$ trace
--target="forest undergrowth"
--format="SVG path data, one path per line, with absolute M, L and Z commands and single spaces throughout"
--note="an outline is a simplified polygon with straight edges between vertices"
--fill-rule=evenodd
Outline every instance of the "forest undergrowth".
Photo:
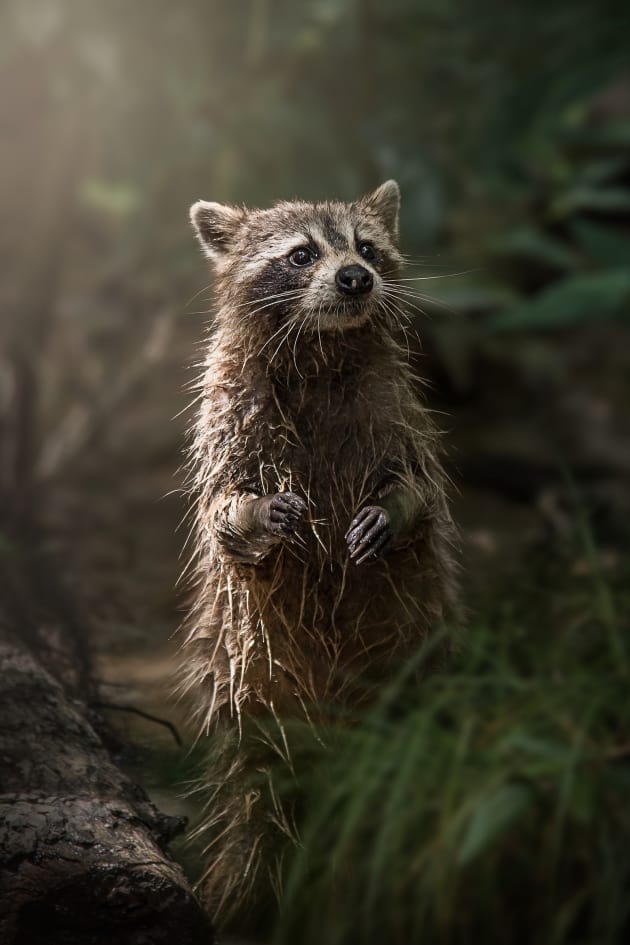
M 622 943 L 630 930 L 627 892 L 630 872 L 628 791 L 630 787 L 630 627 L 626 618 L 630 601 L 627 564 L 598 554 L 590 530 L 580 521 L 562 543 L 532 550 L 529 562 L 476 604 L 459 652 L 447 669 L 431 673 L 418 685 L 413 671 L 430 655 L 430 643 L 355 725 L 341 719 L 321 732 L 324 748 L 314 752 L 312 734 L 290 732 L 297 783 L 281 775 L 277 792 L 299 792 L 302 844 L 290 859 L 275 937 L 276 942 L 376 943 L 429 942 L 433 945 L 546 943 L 550 945 Z

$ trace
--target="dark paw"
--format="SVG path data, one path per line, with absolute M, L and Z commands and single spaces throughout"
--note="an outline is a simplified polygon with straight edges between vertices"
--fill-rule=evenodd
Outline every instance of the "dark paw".
M 372 557 L 376 557 L 384 548 L 393 536 L 389 514 L 382 508 L 378 506 L 365 506 L 353 520 L 345 537 L 348 545 L 350 557 L 356 564 L 360 564 Z
M 272 533 L 285 536 L 293 534 L 307 513 L 307 504 L 302 498 L 291 492 L 284 492 L 273 495 L 270 500 L 269 509 L 269 526 Z

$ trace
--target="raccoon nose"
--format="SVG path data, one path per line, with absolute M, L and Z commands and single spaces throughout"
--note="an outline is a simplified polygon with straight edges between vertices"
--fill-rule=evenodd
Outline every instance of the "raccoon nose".
M 344 294 L 353 295 L 365 294 L 371 291 L 373 287 L 373 275 L 363 266 L 354 264 L 349 266 L 343 267 L 336 272 L 335 281 L 338 289 Z

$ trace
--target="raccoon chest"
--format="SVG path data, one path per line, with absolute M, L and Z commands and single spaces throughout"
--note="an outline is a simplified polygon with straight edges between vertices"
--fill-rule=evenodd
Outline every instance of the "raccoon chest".
M 297 492 L 309 500 L 318 516 L 329 519 L 341 511 L 348 514 L 376 490 L 388 463 L 388 455 L 391 450 L 390 439 L 385 430 L 379 430 L 364 417 L 355 413 L 344 414 L 331 415 L 320 414 L 302 419 L 298 417 L 289 425 L 272 429 L 267 442 L 268 453 L 266 465 L 274 490 L 288 489 Z
M 263 493 L 288 490 L 297 492 L 317 508 L 317 514 L 329 519 L 335 504 L 349 510 L 376 488 L 391 451 L 391 418 L 371 406 L 359 379 L 345 378 L 344 383 L 334 378 L 320 378 L 306 385 L 279 385 L 269 393 L 243 425 L 246 437 L 239 440 L 246 463 Z

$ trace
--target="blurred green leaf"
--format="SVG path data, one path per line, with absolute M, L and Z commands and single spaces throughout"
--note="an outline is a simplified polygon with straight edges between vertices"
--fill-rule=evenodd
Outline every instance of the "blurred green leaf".
M 585 149 L 600 150 L 604 151 L 622 149 L 626 154 L 630 144 L 630 121 L 624 118 L 609 121 L 604 124 L 578 129 L 565 136 L 566 142 Z
M 530 788 L 523 784 L 504 784 L 492 793 L 480 799 L 469 822 L 465 831 L 457 857 L 458 864 L 463 866 L 468 864 L 485 851 L 520 816 L 528 809 L 532 802 L 533 796 Z
M 572 222 L 571 229 L 580 246 L 590 257 L 593 261 L 603 266 L 610 267 L 630 265 L 630 234 L 589 220 L 578 218 Z
M 630 268 L 609 269 L 599 273 L 575 276 L 553 285 L 535 297 L 489 320 L 488 329 L 496 331 L 535 329 L 554 329 L 579 322 L 628 315 L 630 306 Z
M 610 180 L 610 179 L 622 174 L 630 167 L 630 155 L 625 155 L 591 160 L 580 167 L 578 176 L 584 183 L 595 184 L 600 184 Z
M 589 822 L 593 814 L 595 807 L 595 793 L 593 788 L 593 784 L 588 778 L 576 778 L 571 786 L 571 789 L 567 798 L 567 803 L 573 816 L 579 822 L 585 824 Z
M 520 753 L 524 754 L 532 759 L 544 761 L 552 761 L 557 762 L 562 753 L 567 747 L 557 739 L 545 738 L 517 729 L 509 733 L 503 742 L 503 748 L 511 750 L 515 749 Z
M 528 262 L 541 263 L 550 268 L 562 271 L 569 271 L 576 268 L 577 261 L 572 251 L 561 241 L 547 234 L 542 230 L 533 226 L 523 226 L 502 234 L 491 245 L 491 253 L 496 257 L 512 257 L 522 260 L 524 264 Z
M 560 217 L 567 216 L 574 212 L 585 211 L 618 214 L 625 214 L 630 212 L 630 189 L 623 187 L 611 187 L 603 188 L 580 186 L 560 195 L 552 201 L 550 208 L 553 215 Z

